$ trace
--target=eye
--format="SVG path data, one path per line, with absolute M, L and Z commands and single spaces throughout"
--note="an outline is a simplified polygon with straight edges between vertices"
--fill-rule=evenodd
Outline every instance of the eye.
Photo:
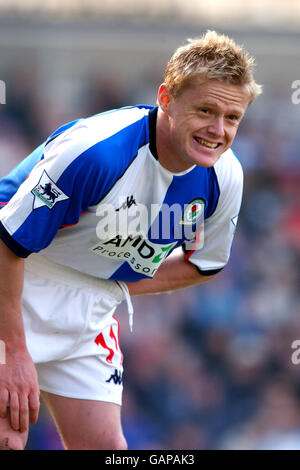
M 237 124 L 240 120 L 240 117 L 236 115 L 232 114 L 230 115 L 229 116 L 228 114 L 227 119 L 233 122 L 237 122 Z
M 206 106 L 197 105 L 194 107 L 195 111 L 196 112 L 201 115 L 206 115 L 211 114 L 212 111 L 211 108 L 210 108 Z

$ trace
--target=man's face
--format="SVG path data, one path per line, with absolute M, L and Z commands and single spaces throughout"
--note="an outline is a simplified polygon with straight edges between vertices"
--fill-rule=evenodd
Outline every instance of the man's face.
M 183 171 L 195 164 L 205 167 L 212 167 L 224 152 L 230 147 L 236 134 L 240 122 L 248 106 L 249 98 L 246 92 L 242 87 L 225 83 L 215 80 L 211 80 L 204 83 L 192 86 L 183 91 L 176 99 L 169 95 L 166 86 L 162 85 L 159 92 L 159 98 L 160 104 L 168 120 L 165 147 L 167 157 L 166 166 L 172 171 Z

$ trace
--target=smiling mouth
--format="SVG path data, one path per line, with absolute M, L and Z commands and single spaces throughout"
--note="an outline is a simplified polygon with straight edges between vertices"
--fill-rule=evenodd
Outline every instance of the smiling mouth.
M 221 143 L 215 143 L 207 141 L 201 138 L 195 137 L 194 135 L 194 138 L 198 144 L 202 145 L 207 148 L 214 149 L 215 149 L 221 145 Z

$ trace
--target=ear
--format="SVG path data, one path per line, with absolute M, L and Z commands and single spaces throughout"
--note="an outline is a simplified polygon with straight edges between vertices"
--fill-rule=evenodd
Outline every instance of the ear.
M 157 102 L 163 112 L 166 112 L 170 101 L 170 96 L 167 85 L 164 83 L 160 85 L 158 92 Z

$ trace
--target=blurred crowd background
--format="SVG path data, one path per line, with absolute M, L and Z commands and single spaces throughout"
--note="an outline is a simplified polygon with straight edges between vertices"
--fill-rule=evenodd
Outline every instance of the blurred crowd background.
M 292 342 L 300 338 L 299 264 L 300 260 L 300 133 L 299 129 L 300 107 L 295 96 L 294 80 L 300 80 L 300 37 L 296 11 L 300 10 L 299 0 L 264 2 L 221 1 L 217 2 L 185 0 L 187 17 L 177 3 L 173 11 L 168 0 L 156 2 L 140 2 L 144 7 L 134 11 L 132 2 L 99 2 L 108 8 L 101 16 L 94 1 L 87 2 L 91 10 L 79 13 L 78 1 L 46 2 L 43 7 L 32 0 L 22 9 L 20 2 L 0 0 L 0 78 L 5 84 L 6 94 L 0 105 L 0 177 L 4 175 L 63 123 L 114 108 L 138 103 L 155 104 L 157 88 L 162 81 L 164 68 L 170 55 L 186 38 L 199 35 L 209 28 L 231 35 L 257 58 L 256 80 L 264 86 L 264 93 L 249 110 L 242 123 L 233 147 L 244 167 L 245 177 L 244 198 L 229 264 L 214 280 L 206 284 L 169 294 L 133 298 L 135 312 L 134 333 L 129 333 L 126 306 L 121 304 L 117 314 L 121 324 L 120 340 L 125 359 L 123 422 L 124 431 L 130 449 L 300 449 L 300 366 L 292 362 Z M 46 408 L 42 405 L 39 423 L 31 428 L 27 449 L 62 449 L 60 440 Z M 47 12 L 47 2 L 53 9 Z

